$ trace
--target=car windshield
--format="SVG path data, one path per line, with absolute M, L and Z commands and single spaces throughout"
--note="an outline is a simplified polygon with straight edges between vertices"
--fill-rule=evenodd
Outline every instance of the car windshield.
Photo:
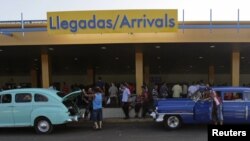
M 62 98 L 63 97 L 68 94 L 65 93 L 63 92 L 57 92 L 57 95 Z
M 208 96 L 205 92 L 204 88 L 202 87 L 194 93 L 191 97 L 191 98 L 193 101 L 197 101 L 201 99 L 203 100 L 208 98 Z

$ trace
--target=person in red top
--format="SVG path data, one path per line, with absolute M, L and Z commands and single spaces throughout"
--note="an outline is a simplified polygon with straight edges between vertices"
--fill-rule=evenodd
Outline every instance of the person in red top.
M 212 107 L 212 118 L 215 125 L 217 125 L 219 121 L 220 125 L 224 124 L 223 123 L 223 119 L 222 108 L 222 102 L 221 98 L 211 87 L 207 87 L 206 89 L 205 87 L 205 91 L 209 92 L 210 96 L 210 98 L 213 102 Z
M 63 82 L 63 85 L 62 90 L 64 94 L 68 94 L 70 90 L 69 91 L 69 86 L 65 83 L 67 82 Z
M 135 93 L 135 86 L 131 83 L 127 84 L 128 86 L 128 88 L 132 94 Z
M 142 99 L 141 95 L 137 95 L 136 97 L 135 104 L 135 109 L 134 107 L 135 114 L 135 118 L 139 118 L 139 113 L 141 109 L 142 105 Z
M 224 124 L 223 123 L 222 107 L 222 102 L 221 97 L 219 97 L 217 93 L 213 90 L 211 90 L 211 97 L 213 101 L 213 105 L 215 112 L 216 110 L 215 115 L 214 123 L 216 126 L 219 121 L 220 125 Z

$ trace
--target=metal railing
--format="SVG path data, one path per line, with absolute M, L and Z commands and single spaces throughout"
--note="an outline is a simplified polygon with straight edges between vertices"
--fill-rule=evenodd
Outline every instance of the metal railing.
M 47 24 L 47 20 L 23 20 L 23 16 L 21 13 L 21 20 L 7 21 L 0 21 L 0 34 L 7 35 L 12 35 L 12 33 L 17 32 L 46 32 L 47 30 L 46 26 Z M 240 29 L 250 29 L 250 22 L 249 22 L 242 24 L 241 25 L 240 18 L 240 11 L 238 8 L 237 13 L 237 18 L 234 22 L 233 24 L 219 24 L 215 21 L 211 20 L 213 19 L 212 14 L 213 16 L 212 9 L 210 9 L 210 17 L 209 21 L 206 21 L 205 24 L 185 24 L 189 22 L 187 21 L 185 21 L 185 12 L 183 8 L 182 15 L 182 21 L 179 21 L 178 29 L 181 29 L 183 32 L 184 34 L 185 29 L 209 29 L 209 30 L 211 33 L 213 29 L 236 29 L 239 33 Z M 30 25 L 40 25 L 40 24 L 44 26 L 45 27 L 34 27 Z M 11 26 L 12 25 L 16 25 L 21 28 L 19 28 Z

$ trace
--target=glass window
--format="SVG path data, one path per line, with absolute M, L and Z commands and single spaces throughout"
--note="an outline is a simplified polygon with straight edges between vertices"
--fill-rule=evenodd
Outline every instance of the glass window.
M 63 92 L 57 92 L 57 94 L 59 97 L 63 97 L 68 94 L 65 93 Z
M 239 92 L 228 92 L 224 93 L 224 100 L 233 101 L 242 101 L 243 99 L 243 93 Z
M 19 93 L 21 94 L 16 94 L 15 97 L 15 102 L 18 103 L 24 103 L 31 102 L 32 98 L 32 95 L 28 93 Z
M 47 102 L 48 100 L 49 99 L 45 96 L 41 94 L 35 94 L 35 98 L 34 96 L 35 102 Z
M 6 94 L 2 96 L 2 103 L 11 103 L 12 98 L 11 95 L 12 94 Z
M 245 94 L 244 92 L 245 98 L 245 100 L 250 101 L 250 92 L 246 92 Z

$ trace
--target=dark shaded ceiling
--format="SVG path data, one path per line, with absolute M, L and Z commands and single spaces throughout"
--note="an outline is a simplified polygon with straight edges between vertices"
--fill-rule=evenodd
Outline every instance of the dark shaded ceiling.
M 241 53 L 241 73 L 250 73 L 250 43 L 174 43 L 158 43 L 156 44 L 109 44 L 87 45 L 69 45 L 47 46 L 18 46 L 0 47 L 0 74 L 14 74 L 29 73 L 31 68 L 35 68 L 40 70 L 40 52 L 41 48 L 47 48 L 51 58 L 52 74 L 81 74 L 86 73 L 86 69 L 90 66 L 94 67 L 96 73 L 103 74 L 134 74 L 135 70 L 135 47 L 141 47 L 144 54 L 144 65 L 150 65 L 150 73 L 155 74 L 180 73 L 208 73 L 208 66 L 212 64 L 215 66 L 215 73 L 231 73 L 231 53 L 233 48 L 239 48 Z M 104 46 L 107 49 L 103 49 Z

